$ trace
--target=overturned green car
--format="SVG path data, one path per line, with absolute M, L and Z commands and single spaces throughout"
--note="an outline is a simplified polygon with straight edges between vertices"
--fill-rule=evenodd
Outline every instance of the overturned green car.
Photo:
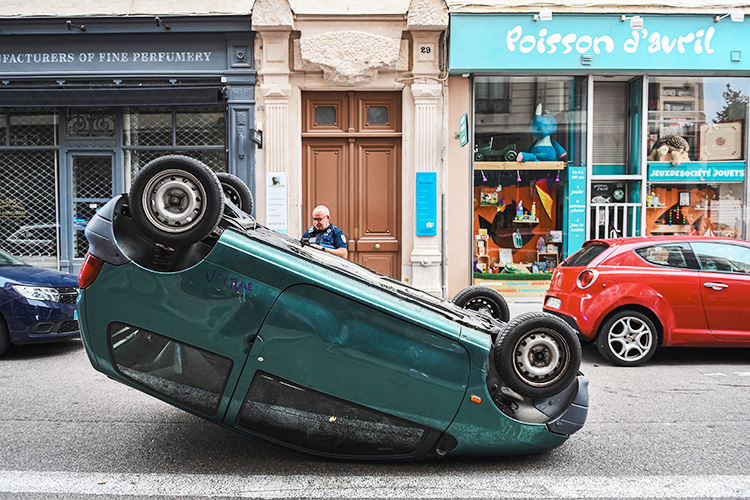
M 509 320 L 503 297 L 473 286 L 451 303 L 259 225 L 252 216 L 252 195 L 242 181 L 228 174 L 214 174 L 200 162 L 183 156 L 164 156 L 145 166 L 128 192 L 109 201 L 85 228 L 90 249 L 79 275 L 81 289 L 78 305 L 82 339 L 93 367 L 112 378 L 217 424 L 318 455 L 351 458 L 416 458 L 451 455 L 498 455 L 534 453 L 558 447 L 584 424 L 588 408 L 587 380 L 579 372 L 581 353 L 577 337 L 567 324 L 546 312 L 531 313 Z

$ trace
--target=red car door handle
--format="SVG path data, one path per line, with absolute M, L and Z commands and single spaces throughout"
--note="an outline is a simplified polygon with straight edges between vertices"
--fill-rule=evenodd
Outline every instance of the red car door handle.
M 720 290 L 726 288 L 728 288 L 729 285 L 723 283 L 719 283 L 707 282 L 703 284 L 706 288 L 711 288 L 715 290 Z

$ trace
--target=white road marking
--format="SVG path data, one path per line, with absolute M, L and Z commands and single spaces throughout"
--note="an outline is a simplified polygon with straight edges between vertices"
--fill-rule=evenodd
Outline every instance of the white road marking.
M 750 498 L 750 475 L 712 475 L 696 476 L 678 475 L 656 476 L 547 476 L 492 473 L 457 475 L 384 475 L 380 476 L 258 475 L 239 476 L 235 475 L 188 474 L 84 473 L 34 471 L 0 471 L 0 493 L 29 494 L 55 494 L 107 496 L 123 495 L 162 495 L 171 497 L 297 498 L 480 498 L 484 499 L 507 498 L 512 499 L 535 498 L 609 498 L 613 499 L 710 498 Z
M 715 372 L 717 373 L 706 373 L 705 376 L 718 376 L 724 377 L 728 376 L 726 374 L 719 372 Z

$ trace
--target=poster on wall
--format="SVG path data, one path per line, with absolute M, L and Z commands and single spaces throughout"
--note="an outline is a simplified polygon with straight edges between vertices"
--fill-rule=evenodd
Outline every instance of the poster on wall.
M 286 173 L 267 173 L 266 194 L 266 205 L 267 227 L 280 233 L 287 234 L 287 192 Z
M 569 166 L 568 198 L 569 202 L 569 215 L 567 251 L 568 255 L 570 255 L 581 248 L 586 239 L 585 223 L 586 217 L 586 167 L 579 167 Z
M 416 174 L 416 236 L 433 236 L 437 235 L 437 174 L 434 172 L 420 172 Z

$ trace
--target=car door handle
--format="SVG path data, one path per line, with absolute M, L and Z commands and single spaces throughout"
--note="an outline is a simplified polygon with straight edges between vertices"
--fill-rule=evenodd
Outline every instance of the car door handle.
M 728 288 L 729 285 L 722 283 L 707 282 L 703 284 L 706 288 L 711 288 L 715 290 L 720 290 L 726 288 Z

